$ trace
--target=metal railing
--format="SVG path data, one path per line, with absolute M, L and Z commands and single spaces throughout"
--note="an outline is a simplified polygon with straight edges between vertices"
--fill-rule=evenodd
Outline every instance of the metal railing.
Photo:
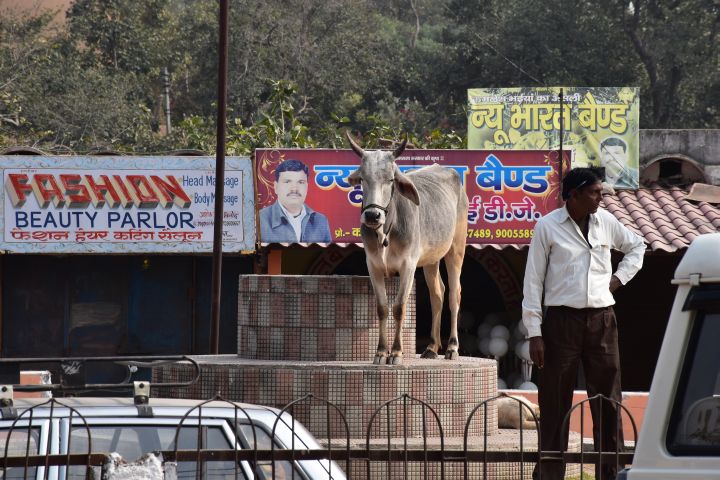
M 614 463 L 617 468 L 632 462 L 633 453 L 617 445 L 614 451 L 583 451 L 582 440 L 585 436 L 581 427 L 579 451 L 545 451 L 539 448 L 540 423 L 532 409 L 519 399 L 502 394 L 476 404 L 466 420 L 462 445 L 447 445 L 439 415 L 430 404 L 405 394 L 380 404 L 370 418 L 364 439 L 351 439 L 346 418 L 341 407 L 312 394 L 306 394 L 277 411 L 268 444 L 263 445 L 259 438 L 260 428 L 244 406 L 217 396 L 194 406 L 178 421 L 172 448 L 154 453 L 167 465 L 182 466 L 182 478 L 310 478 L 305 467 L 311 460 L 323 465 L 326 479 L 335 478 L 503 478 L 501 467 L 511 465 L 513 473 L 507 473 L 504 478 L 530 478 L 536 462 L 561 462 L 580 465 L 579 479 L 586 477 L 585 466 Z M 54 398 L 17 413 L 11 425 L 0 431 L 4 445 L 0 468 L 3 478 L 49 479 L 70 477 L 70 466 L 86 466 L 83 478 L 108 478 L 108 467 L 114 461 L 109 452 L 94 451 L 92 440 L 92 430 L 79 411 Z M 519 417 L 531 419 L 536 429 L 527 429 L 520 423 L 518 443 L 511 448 L 489 449 L 490 431 L 489 418 L 495 402 L 504 396 L 517 402 Z M 234 409 L 234 418 L 226 418 L 236 433 L 231 449 L 210 449 L 203 434 L 204 410 L 210 402 L 220 402 Z M 327 437 L 317 439 L 322 448 L 309 448 L 300 442 L 294 413 L 297 405 L 306 403 L 319 404 L 325 416 Z M 63 418 L 75 419 L 87 433 L 87 449 L 80 453 L 71 453 L 71 436 L 66 434 L 64 454 L 47 454 L 53 428 L 57 428 L 55 420 L 60 408 L 66 409 Z M 620 403 L 599 394 L 573 405 L 564 420 L 564 427 L 579 408 L 582 426 L 584 422 L 584 405 L 589 402 L 609 402 L 616 410 L 618 431 L 622 414 L 629 418 L 636 439 L 637 427 L 630 411 Z M 408 435 L 408 416 L 418 409 L 422 414 L 422 434 L 418 437 Z M 196 429 L 194 447 L 181 449 L 178 439 L 186 428 Z M 481 438 L 470 435 L 471 426 L 481 412 L 483 425 Z M 276 439 L 279 428 L 288 429 L 293 437 L 289 444 L 280 444 Z M 330 418 L 340 419 L 346 434 L 333 437 Z M 224 461 L 221 472 L 206 467 Z M 240 425 L 244 425 L 252 435 L 239 435 Z M 35 414 L 39 408 L 47 409 L 41 420 Z M 378 440 L 377 429 L 385 434 Z

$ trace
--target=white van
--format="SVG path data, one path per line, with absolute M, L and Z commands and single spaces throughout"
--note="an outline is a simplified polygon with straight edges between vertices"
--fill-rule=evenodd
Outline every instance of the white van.
M 677 268 L 673 282 L 678 288 L 660 353 L 650 391 L 642 428 L 637 443 L 632 466 L 619 474 L 619 480 L 707 480 L 720 479 L 720 233 L 699 236 L 693 241 Z

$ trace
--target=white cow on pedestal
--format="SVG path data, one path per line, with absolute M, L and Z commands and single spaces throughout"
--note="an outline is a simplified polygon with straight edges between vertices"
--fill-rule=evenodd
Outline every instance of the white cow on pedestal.
M 448 275 L 450 312 L 450 335 L 445 354 L 445 359 L 456 359 L 458 355 L 457 319 L 461 296 L 460 276 L 465 250 L 467 231 L 468 199 L 459 175 L 453 170 L 436 164 L 403 174 L 394 161 L 404 151 L 407 139 L 394 151 L 364 151 L 348 133 L 347 137 L 353 150 L 361 159 L 361 167 L 350 175 L 348 181 L 353 185 L 361 185 L 363 193 L 361 220 L 361 235 L 366 255 L 367 266 L 377 300 L 380 332 L 374 364 L 400 364 L 402 360 L 401 330 L 415 269 L 421 266 L 429 289 L 432 309 L 431 342 L 423 353 L 422 358 L 436 358 L 441 345 L 440 336 L 440 321 L 445 288 L 439 272 L 440 261 L 444 259 Z M 387 348 L 386 327 L 389 311 L 384 279 L 397 273 L 401 277 L 393 308 L 393 315 L 396 325 L 392 349 Z

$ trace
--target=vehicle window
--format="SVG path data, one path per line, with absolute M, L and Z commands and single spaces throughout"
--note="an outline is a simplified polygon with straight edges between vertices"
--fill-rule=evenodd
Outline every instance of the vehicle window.
M 40 454 L 39 449 L 40 428 L 34 428 L 29 431 L 27 429 L 17 428 L 10 433 L 9 429 L 0 430 L 0 455 L 4 455 L 6 446 L 8 456 L 17 456 L 36 455 Z M 27 472 L 22 468 L 8 468 L 5 476 L 2 477 L 2 470 L 0 467 L 0 477 L 9 479 L 35 478 L 36 474 L 36 467 L 28 467 Z
M 237 429 L 238 435 L 244 448 L 254 448 L 256 442 L 258 450 L 268 450 L 272 448 L 270 433 L 260 426 L 246 423 L 239 423 Z M 255 469 L 256 476 L 261 479 L 269 479 L 282 480 L 295 478 L 296 479 L 303 479 L 305 477 L 298 468 L 294 468 L 294 473 L 290 462 L 286 461 L 279 461 L 275 462 L 275 475 L 273 478 L 273 466 L 271 461 L 259 461 Z M 276 441 L 275 448 L 282 448 Z M 298 440 L 297 448 L 302 443 Z M 255 433 L 253 437 L 253 429 Z
M 117 452 L 128 462 L 136 460 L 146 453 L 162 450 L 168 451 L 176 449 L 174 442 L 177 429 L 175 425 L 90 425 L 92 452 Z M 200 438 L 202 449 L 226 450 L 235 448 L 227 438 L 219 426 L 203 426 L 199 433 L 197 426 L 185 426 L 180 431 L 177 450 L 190 450 L 198 448 L 198 438 Z M 235 479 L 235 464 L 231 461 L 214 461 L 203 464 L 202 478 L 216 480 Z M 88 440 L 86 428 L 77 425 L 71 432 L 71 453 L 84 453 L 88 451 Z M 194 478 L 196 471 L 195 462 L 180 462 L 177 467 L 178 478 Z M 245 478 L 242 469 L 238 468 L 238 478 Z
M 671 416 L 666 444 L 669 452 L 677 456 L 720 456 L 720 350 L 717 346 L 717 340 L 720 336 L 720 310 L 717 299 L 713 302 L 704 301 L 696 314 L 689 340 Z
M 4 454 L 6 446 L 8 449 L 8 456 L 13 456 L 30 454 L 31 455 L 38 454 L 39 437 L 40 433 L 39 428 L 34 428 L 29 431 L 27 429 L 17 428 L 10 433 L 9 429 L 0 430 L 0 454 Z M 9 444 L 7 443 L 9 436 Z M 28 434 L 30 438 L 28 440 Z

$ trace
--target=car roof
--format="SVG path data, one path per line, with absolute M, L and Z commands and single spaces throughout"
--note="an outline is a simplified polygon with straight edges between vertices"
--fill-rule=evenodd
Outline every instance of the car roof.
M 199 400 L 164 398 L 151 398 L 143 405 L 151 408 L 155 416 L 181 416 L 194 409 L 192 415 L 196 417 L 199 413 L 199 407 L 202 403 L 202 416 L 207 417 L 211 416 L 228 417 L 236 417 L 240 420 L 246 418 L 243 409 L 252 419 L 268 416 L 277 417 L 279 410 L 274 408 L 258 405 L 217 400 L 208 402 Z M 68 409 L 62 409 L 63 406 L 76 410 L 84 416 L 105 416 L 138 417 L 138 406 L 132 398 L 116 397 L 71 397 L 69 398 L 56 398 L 52 405 L 54 417 L 63 417 L 69 415 Z M 21 398 L 14 400 L 13 405 L 19 415 L 28 408 L 35 407 L 33 416 L 49 416 L 43 412 L 50 409 L 51 403 L 49 398 Z M 7 418 L 4 411 L 0 410 L 2 417 Z
M 694 281 L 693 276 L 696 276 L 696 281 L 700 283 L 720 283 L 720 233 L 698 235 L 693 241 L 677 267 L 675 273 L 675 278 L 672 283 L 676 284 L 683 283 L 691 283 Z

